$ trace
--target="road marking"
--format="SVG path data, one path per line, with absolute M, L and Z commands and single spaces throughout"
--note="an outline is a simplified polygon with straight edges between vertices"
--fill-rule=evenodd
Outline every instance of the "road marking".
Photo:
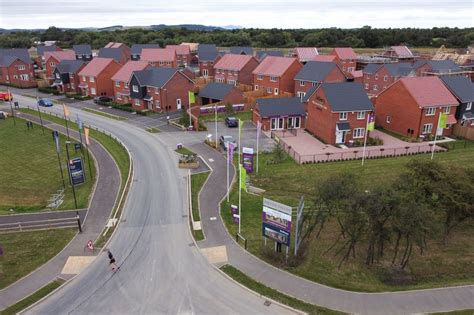
M 212 221 L 216 220 L 216 217 L 210 217 L 210 221 Z
M 214 162 L 214 159 L 210 158 L 207 160 L 210 162 Z

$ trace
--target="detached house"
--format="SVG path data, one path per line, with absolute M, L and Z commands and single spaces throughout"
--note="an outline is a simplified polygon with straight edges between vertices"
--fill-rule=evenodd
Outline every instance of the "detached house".
M 357 55 L 351 47 L 337 47 L 339 48 L 334 48 L 330 54 L 330 55 L 335 56 L 335 61 L 346 75 L 356 70 L 357 59 Z
M 252 73 L 258 65 L 259 63 L 255 57 L 248 55 L 226 54 L 214 65 L 215 75 L 215 82 L 221 83 L 225 83 L 235 85 L 239 84 L 252 85 L 253 83 L 253 75 Z
M 111 80 L 113 81 L 114 97 L 115 101 L 122 104 L 131 103 L 129 83 L 132 75 L 134 71 L 139 71 L 144 70 L 150 67 L 150 65 L 143 61 L 136 61 L 130 60 L 124 65 L 112 76 Z
M 30 57 L 27 49 L 0 49 L 0 84 L 2 84 L 20 87 L 36 87 L 37 85 L 34 76 L 34 69 L 33 62 Z
M 136 109 L 142 109 L 152 110 L 156 112 L 173 112 L 181 110 L 183 108 L 189 108 L 188 92 L 192 90 L 194 86 L 194 82 L 181 71 L 176 68 L 152 68 L 140 71 L 134 71 L 130 83 L 131 88 L 130 95 L 132 99 L 132 106 Z
M 470 127 L 474 128 L 474 83 L 469 79 L 463 76 L 450 76 L 446 77 L 441 77 L 441 79 L 446 86 L 457 99 L 460 104 L 456 111 L 455 116 L 459 124 Z
M 391 47 L 387 49 L 383 52 L 381 56 L 384 57 L 392 59 L 397 59 L 401 61 L 412 61 L 416 58 L 415 57 L 411 51 L 407 46 L 391 46 Z
M 81 89 L 81 94 L 93 97 L 105 95 L 112 97 L 114 94 L 113 83 L 111 79 L 114 74 L 121 68 L 121 65 L 113 59 L 109 58 L 103 58 L 97 57 L 92 60 L 79 72 L 80 82 L 79 88 Z
M 313 60 L 317 55 L 318 57 L 319 53 L 316 47 L 297 47 L 295 48 L 294 48 L 292 56 L 297 58 L 299 62 L 304 63 Z
M 294 89 L 294 79 L 297 73 L 301 70 L 302 66 L 295 58 L 284 57 L 266 56 L 253 72 L 254 78 L 253 82 L 255 90 L 261 90 L 266 91 L 267 94 L 280 95 L 284 93 L 293 93 Z
M 131 60 L 140 60 L 141 58 L 141 54 L 143 49 L 154 48 L 160 48 L 160 45 L 158 44 L 133 44 L 131 48 Z
M 144 48 L 142 52 L 140 60 L 147 62 L 154 67 L 158 67 L 177 68 L 177 58 L 176 51 L 171 49 L 157 48 Z
M 181 67 L 186 67 L 191 64 L 191 53 L 190 46 L 186 45 L 168 45 L 167 44 L 166 49 L 170 49 L 175 50 L 177 58 L 177 65 Z
M 411 63 L 390 63 L 388 64 L 370 64 L 365 67 L 362 71 L 362 83 L 364 84 L 364 88 L 369 95 L 376 95 L 380 93 L 397 80 L 402 77 L 415 76 L 415 72 Z
M 413 77 L 401 78 L 377 96 L 375 100 L 376 114 L 376 124 L 386 129 L 404 136 L 413 137 L 424 137 L 428 135 L 434 135 L 438 124 L 439 114 L 443 112 L 448 115 L 448 128 L 443 130 L 443 135 L 447 135 L 451 134 L 451 125 L 456 123 L 456 119 L 455 115 L 456 109 L 459 104 L 457 100 L 439 78 L 430 76 L 431 77 Z
M 255 108 L 253 112 L 252 120 L 256 125 L 259 121 L 262 125 L 262 130 L 267 131 L 280 130 L 297 129 L 305 127 L 306 112 L 305 111 L 304 105 L 298 97 L 290 97 L 288 98 L 275 98 L 257 99 Z
M 199 92 L 198 97 L 199 101 L 198 102 L 201 106 L 220 102 L 224 104 L 242 104 L 244 101 L 244 97 L 242 92 L 232 85 L 222 83 L 210 82 L 203 88 Z
M 53 73 L 57 65 L 60 61 L 65 60 L 76 60 L 75 52 L 71 50 L 66 50 L 62 51 L 57 51 L 45 52 L 44 59 L 45 57 L 46 78 L 50 80 L 54 80 Z
M 73 49 L 75 53 L 76 57 L 77 60 L 81 60 L 87 62 L 91 60 L 92 60 L 93 56 L 91 46 L 87 44 L 82 44 L 80 45 L 73 45 Z
M 296 75 L 294 79 L 294 92 L 296 96 L 300 97 L 304 97 L 306 93 L 312 88 L 323 82 L 346 82 L 346 77 L 342 71 L 336 63 L 330 62 L 308 61 Z
M 200 76 L 207 77 L 213 77 L 215 73 L 214 68 L 215 63 L 221 58 L 217 49 L 214 44 L 199 44 L 197 51 L 197 55 L 199 62 L 199 72 Z
M 54 70 L 53 75 L 54 80 L 52 86 L 56 86 L 60 93 L 80 93 L 79 83 L 80 85 L 80 79 L 78 73 L 85 67 L 86 63 L 81 60 L 62 60 L 56 65 Z
M 325 142 L 331 144 L 346 144 L 352 141 L 363 139 L 365 135 L 368 115 L 373 112 L 374 108 L 372 104 L 360 83 L 345 82 L 343 83 L 322 83 L 308 91 L 304 99 L 307 111 L 306 128 L 309 132 Z
M 62 49 L 54 45 L 39 45 L 41 46 L 37 46 L 37 59 L 36 61 L 39 66 L 44 69 L 45 65 L 46 58 L 45 57 L 45 53 L 48 52 L 61 51 Z

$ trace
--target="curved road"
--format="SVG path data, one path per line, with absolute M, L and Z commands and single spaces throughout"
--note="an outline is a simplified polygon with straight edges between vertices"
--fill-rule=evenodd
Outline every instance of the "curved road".
M 174 153 L 155 137 L 143 130 L 132 126 L 70 108 L 72 112 L 80 112 L 85 124 L 90 123 L 112 132 L 128 146 L 134 159 L 134 180 L 124 210 L 122 221 L 109 246 L 122 268 L 116 273 L 112 273 L 108 265 L 108 259 L 105 254 L 99 257 L 83 272 L 57 292 L 27 312 L 32 314 L 99 313 L 181 313 L 220 314 L 236 313 L 249 314 L 262 313 L 285 314 L 291 311 L 275 304 L 264 306 L 264 300 L 229 280 L 211 266 L 195 246 L 189 231 L 188 224 L 186 198 L 186 179 L 176 166 L 177 159 Z M 60 114 L 60 108 L 56 106 L 51 110 Z

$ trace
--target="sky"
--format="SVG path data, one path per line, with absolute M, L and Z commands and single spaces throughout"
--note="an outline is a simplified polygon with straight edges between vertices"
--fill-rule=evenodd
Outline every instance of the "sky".
M 115 25 L 134 26 L 143 26 L 161 24 L 200 24 L 216 26 L 238 25 L 243 27 L 266 28 L 323 28 L 328 27 L 355 28 L 367 25 L 379 28 L 391 28 L 414 27 L 419 28 L 444 27 L 474 27 L 474 0 L 399 0 L 395 1 L 373 0 L 245 0 L 236 1 L 216 0 L 130 0 L 0 0 L 0 28 L 45 28 L 52 26 L 69 28 L 92 27 L 103 27 Z

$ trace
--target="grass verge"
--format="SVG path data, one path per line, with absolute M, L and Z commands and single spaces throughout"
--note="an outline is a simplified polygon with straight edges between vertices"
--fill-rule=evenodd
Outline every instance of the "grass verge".
M 61 279 L 57 279 L 46 285 L 35 292 L 29 296 L 23 299 L 0 312 L 1 315 L 14 315 L 35 303 L 62 285 L 65 281 Z
M 205 171 L 204 173 L 200 173 L 191 175 L 191 192 L 192 208 L 193 218 L 195 222 L 200 221 L 200 212 L 198 198 L 199 200 L 199 194 L 210 173 Z M 204 240 L 204 235 L 202 230 L 193 230 L 196 241 Z
M 283 304 L 310 314 L 344 314 L 344 313 L 327 309 L 322 307 L 307 303 L 293 297 L 284 294 L 276 290 L 266 286 L 260 283 L 249 277 L 236 268 L 230 265 L 223 265 L 220 269 L 229 276 L 236 281 L 255 292 Z
M 127 118 L 115 115 L 100 111 L 88 108 L 83 108 L 81 109 L 87 112 L 95 114 L 112 119 L 121 121 L 123 120 L 127 120 Z
M 149 127 L 145 129 L 147 132 L 154 133 L 159 133 L 162 131 L 158 128 L 154 127 Z
M 180 149 L 176 149 L 175 152 L 176 152 L 183 155 L 195 155 L 195 153 L 189 149 L 185 147 L 181 147 Z

